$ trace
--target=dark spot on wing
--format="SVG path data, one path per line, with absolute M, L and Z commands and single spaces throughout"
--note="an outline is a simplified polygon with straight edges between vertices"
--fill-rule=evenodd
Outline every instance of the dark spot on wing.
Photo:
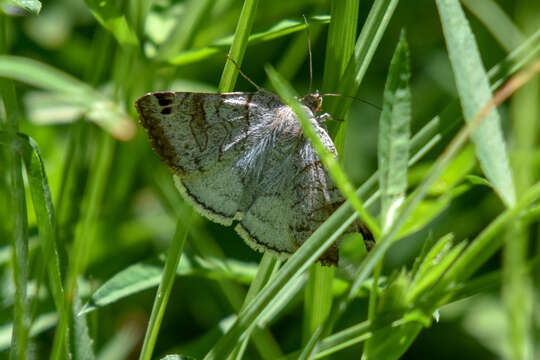
M 172 110 L 172 108 L 170 107 L 167 107 L 163 108 L 161 111 L 160 110 L 161 114 L 167 115 L 171 114 Z
M 166 106 L 171 105 L 173 101 L 174 95 L 173 93 L 162 92 L 160 93 L 155 93 L 154 95 L 158 100 L 159 105 L 162 106 Z

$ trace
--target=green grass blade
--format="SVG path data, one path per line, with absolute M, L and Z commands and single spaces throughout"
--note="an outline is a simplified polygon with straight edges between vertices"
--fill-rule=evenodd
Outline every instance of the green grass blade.
M 461 120 L 461 115 L 459 107 L 457 103 L 450 103 L 442 112 L 427 123 L 413 136 L 410 146 L 410 150 L 413 154 L 409 162 L 409 166 L 413 165 L 424 155 L 428 152 L 447 135 Z M 538 30 L 520 46 L 511 53 L 503 60 L 491 68 L 488 74 L 491 84 L 491 89 L 495 90 L 505 81 L 531 61 L 540 55 L 540 30 Z M 366 180 L 364 184 L 357 191 L 358 196 L 364 196 L 377 185 L 378 170 Z M 378 191 L 365 203 L 370 204 L 381 195 Z
M 139 359 L 142 360 L 147 360 L 151 359 L 157 337 L 165 311 L 176 274 L 176 271 L 181 257 L 188 232 L 181 222 L 178 222 L 176 231 L 168 253 L 167 260 L 161 281 L 156 296 L 143 344 Z
M 115 274 L 94 291 L 89 301 L 80 312 L 87 313 L 106 306 L 132 295 L 159 285 L 163 271 L 163 267 L 162 263 L 148 261 L 132 265 Z M 202 258 L 196 257 L 195 260 L 185 256 L 177 269 L 177 276 L 197 276 L 219 281 L 222 280 L 232 280 L 244 284 L 248 284 L 252 282 L 255 277 L 256 271 L 255 265 L 249 263 L 245 263 L 212 257 L 208 258 Z
M 17 135 L 17 152 L 21 154 L 25 164 L 32 201 L 37 221 L 38 230 L 40 238 L 43 258 L 47 260 L 47 264 L 51 288 L 53 297 L 60 319 L 55 339 L 61 349 L 64 338 L 69 336 L 68 331 L 69 323 L 68 312 L 65 305 L 64 296 L 57 245 L 56 240 L 56 221 L 49 187 L 44 165 L 38 148 L 34 141 L 26 135 Z M 6 143 L 9 135 L 5 132 L 0 132 L 0 143 Z
M 62 104 L 68 104 L 74 107 L 78 112 L 78 117 L 85 116 L 121 140 L 129 140 L 135 135 L 136 129 L 132 121 L 126 114 L 122 106 L 110 100 L 106 95 L 102 94 L 85 83 L 68 74 L 43 63 L 27 58 L 15 56 L 0 55 L 0 77 L 4 77 L 19 81 L 51 92 L 49 100 L 53 97 Z
M 534 289 L 533 276 L 528 269 L 527 260 L 531 251 L 529 241 L 532 235 L 533 228 L 530 223 L 531 220 L 524 217 L 510 225 L 505 234 L 505 240 L 503 268 L 502 296 L 509 323 L 509 338 L 511 352 L 514 358 L 533 359 L 539 350 L 535 345 L 533 328 L 534 310 Z M 532 186 L 535 180 L 535 164 L 531 154 L 538 150 L 537 135 L 540 125 L 539 117 L 540 107 L 538 100 L 540 95 L 539 81 L 532 80 L 513 96 L 510 110 L 514 120 L 512 124 L 511 138 L 515 154 L 511 159 L 512 166 L 514 170 L 518 198 Z M 519 23 L 527 30 L 527 22 L 522 19 Z M 530 11 L 523 3 L 524 11 Z M 536 4 L 536 9 L 540 8 Z
M 126 16 L 119 2 L 108 0 L 85 0 L 85 2 L 96 19 L 103 27 L 111 32 L 119 43 L 124 46 L 138 46 L 139 40 L 135 31 L 131 27 L 127 20 Z
M 355 46 L 354 53 L 349 62 L 339 83 L 338 94 L 355 96 L 370 63 L 395 9 L 399 1 L 397 0 L 375 0 L 359 36 Z M 344 119 L 350 107 L 352 100 L 349 98 L 342 97 L 334 99 L 327 108 L 328 112 L 332 114 L 335 119 Z
M 251 283 L 247 294 L 246 295 L 242 308 L 245 308 L 249 303 L 261 290 L 264 286 L 273 276 L 279 267 L 280 263 L 276 257 L 269 252 L 264 253 L 260 263 L 258 269 L 255 279 Z M 242 359 L 251 334 L 249 332 L 242 342 L 238 344 L 228 359 Z M 267 344 L 269 345 L 266 351 L 261 352 L 261 356 L 266 359 L 273 359 L 281 357 L 282 354 L 278 347 L 273 344 Z
M 463 5 L 469 9 L 486 27 L 493 35 L 498 42 L 508 51 L 510 51 L 515 48 L 517 44 L 521 44 L 525 40 L 525 36 L 506 14 L 502 8 L 493 0 L 462 0 Z
M 368 340 L 372 336 L 371 325 L 370 321 L 364 321 L 325 338 L 321 341 L 319 351 L 314 358 L 319 359 L 356 344 L 360 342 Z
M 331 309 L 333 297 L 332 286 L 335 270 L 333 267 L 324 267 L 319 264 L 315 264 L 310 268 L 309 277 L 304 293 L 304 303 L 303 342 L 307 343 L 312 335 L 325 321 L 329 314 Z
M 327 39 L 322 88 L 324 93 L 335 92 L 339 81 L 352 54 L 357 33 L 359 0 L 346 0 L 344 1 L 334 1 L 330 3 L 330 9 L 331 19 Z M 316 263 L 310 270 L 310 276 L 305 291 L 303 334 L 303 342 L 315 347 L 316 341 L 309 340 L 316 331 L 323 331 L 322 326 L 329 314 L 332 305 L 333 295 L 331 289 L 334 276 L 334 269 L 323 267 Z M 344 139 L 336 139 L 335 144 L 338 154 L 343 154 Z M 302 354 L 308 358 L 310 350 Z M 305 350 L 309 350 L 309 345 Z M 310 87 L 309 92 L 313 91 Z
M 93 341 L 90 336 L 86 315 L 76 315 L 72 317 L 72 323 L 71 327 L 72 331 L 71 351 L 74 359 L 87 360 L 93 360 L 96 358 L 93 347 Z M 80 312 L 82 305 L 81 299 L 78 290 L 75 294 L 72 305 L 72 314 L 77 314 Z
M 251 32 L 253 25 L 259 0 L 245 0 L 237 25 L 232 44 L 228 54 L 236 61 L 238 66 L 242 65 L 243 60 L 248 43 L 249 36 Z M 221 93 L 233 91 L 238 75 L 238 70 L 231 60 L 227 59 L 218 87 L 218 92 Z
M 492 68 L 489 73 L 494 88 L 500 86 L 502 82 L 519 70 L 529 61 L 540 54 L 540 30 L 533 35 L 521 46 L 513 52 L 504 60 Z M 419 131 L 413 138 L 411 142 L 411 151 L 416 152 L 410 160 L 409 165 L 413 164 L 439 141 L 446 132 L 439 129 L 442 119 L 459 119 L 457 107 L 449 106 L 442 114 L 434 118 Z M 343 313 L 375 266 L 390 246 L 390 242 L 380 240 L 378 245 L 370 252 L 355 273 L 353 283 L 347 295 L 336 305 L 331 317 L 328 321 L 329 325 L 337 320 Z M 368 191 L 377 184 L 377 171 L 357 191 L 358 196 L 365 196 Z M 347 203 L 338 210 L 337 214 L 346 218 L 349 223 L 355 220 L 357 216 Z M 442 172 L 445 167 L 444 162 L 450 162 L 451 158 L 442 158 L 434 171 Z M 470 132 L 470 128 L 463 130 L 457 142 L 464 142 Z M 371 205 L 380 194 L 377 190 L 365 203 Z M 408 208 L 403 209 L 407 212 L 412 211 L 417 204 L 409 204 Z M 451 148 L 452 152 L 457 152 L 462 145 L 456 144 Z M 482 252 L 476 250 L 469 261 Z M 424 191 L 426 192 L 430 185 L 424 182 Z M 460 271 L 467 269 L 467 265 L 463 265 Z M 436 180 L 430 178 L 429 184 Z M 402 221 L 405 220 L 402 213 Z
M 226 52 L 233 42 L 234 36 L 228 36 L 215 42 L 211 45 L 203 48 L 190 50 L 185 51 L 173 57 L 169 60 L 169 64 L 177 66 L 190 64 L 201 61 L 217 54 Z M 298 20 L 286 19 L 277 23 L 266 30 L 248 36 L 248 45 L 254 45 L 282 37 L 305 30 L 305 24 L 303 20 Z M 324 24 L 330 22 L 330 17 L 326 15 L 321 15 L 308 18 L 310 25 L 315 24 Z M 306 50 L 302 52 L 306 55 Z
M 331 21 L 328 31 L 322 89 L 322 93 L 336 92 L 340 80 L 353 52 L 357 31 L 358 18 L 359 0 L 344 0 L 342 1 L 332 1 L 330 4 Z
M 0 79 L 0 91 L 3 104 L 4 118 L 1 129 L 6 129 L 4 135 L 5 139 L 4 143 L 8 148 L 6 173 L 7 172 L 10 189 L 8 204 L 12 218 L 9 225 L 11 234 L 11 262 L 13 270 L 13 280 L 15 287 L 13 336 L 10 354 L 10 359 L 25 359 L 28 351 L 28 336 L 30 324 L 29 309 L 29 304 L 27 296 L 28 276 L 28 225 L 26 201 L 22 169 L 21 155 L 17 150 L 17 137 L 16 133 L 18 129 L 20 116 L 17 104 L 14 84 L 10 80 Z M 5 26 L 2 21 L 0 27 Z
M 75 230 L 75 237 L 68 270 L 67 277 L 66 290 L 68 302 L 72 302 L 76 290 L 78 278 L 86 269 L 88 251 L 95 234 L 95 226 L 99 208 L 101 205 L 107 183 L 114 150 L 114 140 L 105 133 L 101 133 L 101 140 L 98 153 L 95 160 L 94 171 L 89 181 L 88 189 L 83 199 L 83 212 L 79 222 Z
M 211 9 L 215 2 L 210 0 L 189 0 L 186 5 L 186 10 L 181 18 L 177 19 L 176 25 L 169 35 L 169 36 L 158 50 L 157 58 L 165 60 L 170 58 L 189 47 L 202 21 Z
M 409 85 L 410 71 L 409 54 L 404 32 L 402 32 L 397 48 L 392 59 L 384 92 L 384 98 L 383 107 L 379 122 L 378 152 L 379 176 L 381 195 L 381 216 L 384 228 L 388 228 L 392 222 L 400 205 L 404 199 L 407 186 L 407 174 L 410 134 L 411 110 L 411 97 Z
M 298 33 L 289 44 L 278 61 L 275 66 L 277 71 L 287 79 L 292 79 L 301 67 L 305 64 L 305 60 L 308 55 L 307 46 L 308 44 L 306 31 Z M 309 28 L 309 33 L 311 40 L 312 48 L 316 44 L 326 28 L 320 24 L 328 23 L 330 18 L 327 16 L 315 16 L 308 18 Z M 271 85 L 268 80 L 263 87 L 269 89 Z M 313 12 L 318 13 L 322 11 L 322 9 L 318 8 Z M 326 22 L 321 20 L 326 18 Z
M 37 87 L 53 91 L 87 96 L 92 94 L 94 90 L 89 86 L 81 81 L 63 72 L 43 63 L 28 58 L 6 55 L 0 56 L 0 76 L 10 78 Z
M 540 183 L 537 183 L 526 191 L 514 207 L 510 208 L 500 215 L 473 240 L 446 275 L 443 280 L 441 286 L 447 285 L 453 282 L 461 282 L 466 280 L 478 270 L 502 245 L 504 238 L 496 235 L 503 230 L 508 223 L 519 218 L 524 210 L 540 198 Z
M 489 81 L 483 67 L 474 37 L 458 1 L 454 0 L 438 0 L 437 2 L 449 55 L 455 78 L 458 91 L 466 121 L 471 122 L 473 118 L 488 101 L 493 97 L 489 87 Z M 481 166 L 487 177 L 499 195 L 507 206 L 514 206 L 516 199 L 515 190 L 503 135 L 500 123 L 500 119 L 497 110 L 492 110 L 474 133 L 472 137 Z

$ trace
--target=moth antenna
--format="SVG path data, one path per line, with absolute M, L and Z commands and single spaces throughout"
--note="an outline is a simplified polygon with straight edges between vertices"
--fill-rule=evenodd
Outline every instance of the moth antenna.
M 228 52 L 227 57 L 232 63 L 233 63 L 240 75 L 244 78 L 260 92 L 268 92 L 266 93 L 270 92 L 263 88 L 258 85 L 253 81 L 246 75 L 245 75 L 236 61 L 231 57 L 229 53 Z
M 306 27 L 306 32 L 308 48 L 309 62 L 309 89 L 308 94 L 311 94 L 312 90 L 313 76 L 313 65 L 312 56 L 311 41 L 310 37 L 309 24 L 305 15 L 303 14 L 302 13 Z
M 370 106 L 378 110 L 379 112 L 382 111 L 382 108 L 377 105 L 370 102 L 354 96 L 339 94 L 332 93 L 329 93 L 325 94 L 321 94 L 322 97 L 328 96 L 329 97 L 339 97 L 339 96 L 353 99 Z

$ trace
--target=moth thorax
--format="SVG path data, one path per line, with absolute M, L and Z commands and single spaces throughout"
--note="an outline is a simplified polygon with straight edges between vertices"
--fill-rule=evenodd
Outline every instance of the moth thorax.
M 314 114 L 319 112 L 321 110 L 322 104 L 322 97 L 317 90 L 314 94 L 308 94 L 301 98 L 300 101 L 310 109 Z

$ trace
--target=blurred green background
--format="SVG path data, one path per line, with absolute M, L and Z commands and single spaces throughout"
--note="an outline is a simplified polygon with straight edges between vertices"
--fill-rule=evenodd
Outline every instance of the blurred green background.
M 100 3 L 91 1 L 55 0 L 44 2 L 40 15 L 27 14 L 4 1 L 2 5 L 11 16 L 4 22 L 7 38 L 6 53 L 39 61 L 71 75 L 102 91 L 119 103 L 137 129 L 134 138 L 106 145 L 101 128 L 64 103 L 27 84 L 16 82 L 17 99 L 22 112 L 20 131 L 35 139 L 43 157 L 54 201 L 58 201 L 62 189 L 65 202 L 57 211 L 61 241 L 70 246 L 83 208 L 85 191 L 89 185 L 101 147 L 111 146 L 110 166 L 97 216 L 92 223 L 92 241 L 87 253 L 88 268 L 81 292 L 83 299 L 107 280 L 130 265 L 144 261 L 158 262 L 158 255 L 167 249 L 175 228 L 175 213 L 189 213 L 189 206 L 183 204 L 173 187 L 169 172 L 152 151 L 145 134 L 138 125 L 133 102 L 139 96 L 154 90 L 215 91 L 225 62 L 226 47 L 203 59 L 176 66 L 146 60 L 138 50 L 120 51 L 118 42 L 96 19 L 88 5 Z M 436 6 L 433 0 L 401 1 L 377 50 L 358 94 L 351 94 L 380 107 L 389 64 L 402 28 L 406 29 L 411 54 L 413 134 L 457 96 Z M 406 353 L 403 359 L 495 359 L 505 352 L 505 321 L 499 288 L 441 308 L 439 322 L 424 330 Z M 180 353 L 196 355 L 216 339 L 216 324 L 233 312 L 231 306 L 209 273 L 177 277 L 156 346 L 155 354 Z M 472 238 L 503 210 L 503 205 L 490 188 L 483 186 L 469 186 L 457 191 L 453 185 L 443 186 L 441 192 L 456 191 L 427 226 L 410 235 L 410 239 L 393 247 L 387 257 L 385 272 L 411 264 L 426 237 L 437 238 L 452 231 L 458 239 Z M 88 319 L 96 351 L 104 348 L 119 334 L 126 334 L 130 358 L 135 358 L 154 299 L 155 287 L 122 299 L 89 314 Z M 243 71 L 259 85 L 268 86 L 263 65 L 270 63 L 289 76 L 299 94 L 308 92 L 309 75 L 306 33 L 300 31 L 248 47 L 242 66 Z M 342 161 L 351 179 L 359 186 L 377 167 L 377 138 L 379 110 L 362 102 L 355 102 L 350 113 Z M 242 4 L 239 0 L 209 1 L 193 35 L 185 39 L 184 50 L 199 49 L 233 33 Z M 148 54 L 155 52 L 155 45 L 165 40 L 177 20 L 189 17 L 187 1 L 157 0 L 152 2 L 145 24 L 140 25 L 145 37 L 140 47 Z M 260 1 L 252 33 L 263 32 L 286 18 L 300 22 L 302 13 L 308 16 L 329 14 L 329 2 L 321 0 L 292 0 L 288 1 Z M 232 229 L 197 218 L 201 232 L 216 240 L 228 258 L 240 261 L 249 279 L 262 255 L 251 250 Z M 502 39 L 487 28 L 469 5 L 472 1 L 463 1 L 486 70 L 507 56 L 512 39 Z M 301 338 L 302 296 L 298 295 L 284 309 L 278 320 L 270 324 L 270 329 L 285 353 L 297 350 Z M 514 21 L 525 38 L 540 28 L 540 6 L 538 1 L 499 0 L 495 3 Z M 314 89 L 321 88 L 325 60 L 327 23 L 311 23 Z M 12 290 L 9 267 L 2 266 L 0 325 L 10 322 Z M 410 171 L 409 186 L 417 185 L 442 147 L 441 145 Z M 33 338 L 33 351 L 38 358 L 49 351 L 54 332 L 49 328 Z M 471 149 L 462 155 L 460 183 L 466 174 L 481 174 Z M 29 207 L 32 276 L 39 276 L 39 260 L 35 255 L 35 217 Z M 341 328 L 364 317 L 365 302 L 357 300 L 337 328 Z M 336 359 L 356 359 L 360 354 L 358 345 L 332 355 Z M 0 243 L 5 249 L 10 235 L 9 222 L 0 220 Z M 360 1 L 360 30 L 373 1 Z M 500 109 L 504 129 L 509 129 L 510 108 L 504 104 Z M 71 165 L 71 178 L 66 183 L 62 176 L 70 155 L 78 160 Z M 246 80 L 239 78 L 235 91 L 256 91 Z M 343 244 L 345 258 L 358 249 L 358 241 Z M 55 309 L 51 301 L 37 302 L 39 314 Z M 495 256 L 482 271 L 488 271 L 500 268 L 500 256 Z M 0 189 L 0 204 L 6 203 L 9 190 L 4 179 Z M 189 256 L 199 252 L 189 237 L 185 251 Z M 287 51 L 294 51 L 294 60 L 279 67 Z M 0 205 L 0 218 L 10 218 L 6 207 Z M 121 124 L 120 132 L 129 137 L 130 126 Z M 537 225 L 533 234 L 536 247 L 540 242 Z M 8 356 L 7 344 L 3 343 L 0 357 Z M 536 175 L 540 167 L 540 157 L 536 154 Z M 246 358 L 257 357 L 249 347 Z M 0 165 L 7 153 L 0 151 Z M 536 323 L 540 325 L 540 313 L 536 312 Z M 434 201 L 441 194 L 432 194 Z

